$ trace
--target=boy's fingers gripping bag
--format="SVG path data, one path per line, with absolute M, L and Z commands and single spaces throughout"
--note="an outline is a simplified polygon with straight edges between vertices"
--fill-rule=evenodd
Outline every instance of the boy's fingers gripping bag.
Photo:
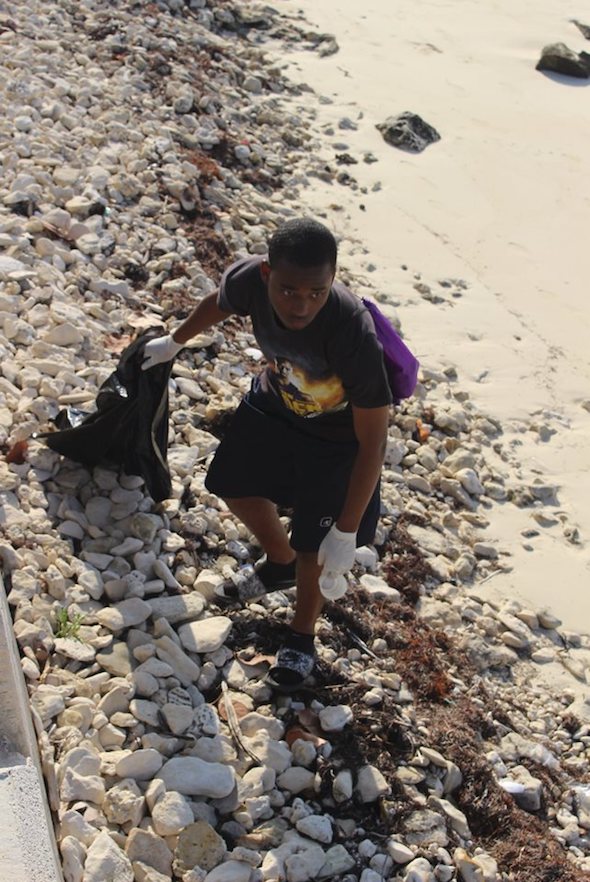
M 383 314 L 374 302 L 362 297 L 362 302 L 372 316 L 377 338 L 382 346 L 386 371 L 395 405 L 399 403 L 401 399 L 410 397 L 413 393 L 416 386 L 419 362 L 405 344 L 390 322 Z

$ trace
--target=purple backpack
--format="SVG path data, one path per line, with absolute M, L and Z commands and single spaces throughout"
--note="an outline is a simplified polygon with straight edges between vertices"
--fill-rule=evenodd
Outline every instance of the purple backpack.
M 364 298 L 360 298 L 371 315 L 375 328 L 376 335 L 383 349 L 384 363 L 390 387 L 396 405 L 401 399 L 411 397 L 416 385 L 419 362 L 410 351 L 394 328 L 391 323 L 383 314 L 375 303 Z

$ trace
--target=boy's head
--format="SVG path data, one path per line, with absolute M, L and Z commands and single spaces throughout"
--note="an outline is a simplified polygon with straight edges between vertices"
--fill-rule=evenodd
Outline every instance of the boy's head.
M 337 246 L 334 236 L 325 226 L 313 220 L 304 218 L 290 221 L 279 228 L 270 239 L 268 260 L 261 263 L 262 276 L 266 283 L 271 304 L 280 322 L 289 330 L 299 330 L 308 326 L 314 319 L 328 299 L 336 268 Z
M 272 269 L 281 261 L 303 268 L 318 267 L 328 264 L 335 273 L 337 257 L 337 244 L 335 238 L 329 229 L 317 221 L 307 218 L 299 218 L 287 222 L 278 229 L 272 236 L 269 243 L 269 264 Z

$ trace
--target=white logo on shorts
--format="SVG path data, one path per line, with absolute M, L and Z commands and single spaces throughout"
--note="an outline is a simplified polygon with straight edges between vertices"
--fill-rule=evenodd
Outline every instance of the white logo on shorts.
M 322 527 L 329 527 L 331 526 L 333 522 L 333 518 L 329 516 L 325 517 L 321 517 L 319 524 Z

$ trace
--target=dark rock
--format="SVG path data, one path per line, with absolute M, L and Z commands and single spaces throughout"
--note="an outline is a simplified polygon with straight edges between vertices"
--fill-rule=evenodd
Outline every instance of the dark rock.
M 263 9 L 258 9 L 238 8 L 234 10 L 234 14 L 237 26 L 232 29 L 246 32 L 250 29 L 261 30 L 268 30 L 273 26 L 276 16 L 276 12 L 268 6 Z
M 584 24 L 574 19 L 575 20 L 571 20 L 576 26 L 580 31 L 585 38 L 590 40 L 590 26 Z
M 577 53 L 570 49 L 563 43 L 557 43 L 545 46 L 542 51 L 541 58 L 536 66 L 536 70 L 544 70 L 578 78 L 590 78 L 590 55 L 587 53 Z
M 338 165 L 349 165 L 358 164 L 358 160 L 357 160 L 348 153 L 339 153 L 335 155 L 335 159 Z
M 404 112 L 396 116 L 387 118 L 384 123 L 378 124 L 376 127 L 381 133 L 386 142 L 402 149 L 412 152 L 420 152 L 430 144 L 440 140 L 440 134 L 419 116 L 410 112 Z
M 318 53 L 320 57 L 327 57 L 337 53 L 339 50 L 339 46 L 335 38 L 330 35 L 325 35 L 326 39 L 319 44 Z

